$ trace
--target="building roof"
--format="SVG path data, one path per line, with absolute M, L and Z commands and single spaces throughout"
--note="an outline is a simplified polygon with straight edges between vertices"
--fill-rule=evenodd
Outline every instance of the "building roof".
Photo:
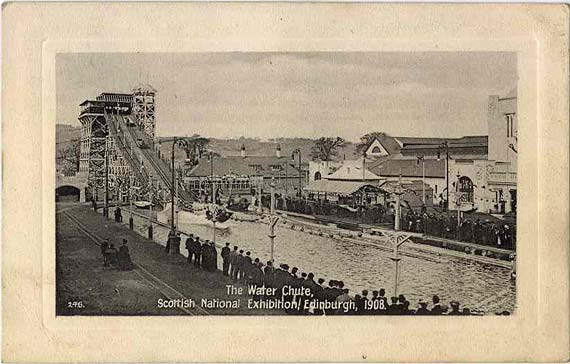
M 352 181 L 376 181 L 380 180 L 380 177 L 372 172 L 367 168 L 363 172 L 362 159 L 358 160 L 352 161 L 346 161 L 338 170 L 331 174 L 323 177 L 323 179 L 331 180 Z
M 375 189 L 381 190 L 377 183 L 364 182 L 350 181 L 340 181 L 320 180 L 315 181 L 311 181 L 308 186 L 303 189 L 310 192 L 315 192 L 322 193 L 344 195 L 350 195 L 356 192 L 362 188 L 366 186 Z
M 407 145 L 424 144 L 440 144 L 449 139 L 445 138 L 434 138 L 412 137 L 395 137 L 395 138 L 400 144 L 403 147 Z
M 387 136 L 382 138 L 377 137 L 373 138 L 368 144 L 364 150 L 369 153 L 369 150 L 376 141 L 380 143 L 382 147 L 386 150 L 389 155 L 391 155 L 399 153 L 400 148 L 400 144 L 398 142 L 394 137 Z
M 372 163 L 366 167 L 376 175 L 382 177 L 390 177 L 402 175 L 404 177 L 415 177 L 422 178 L 423 174 L 422 168 L 422 164 L 418 163 L 416 159 L 390 159 L 373 163 Z M 424 159 L 425 169 L 425 177 L 434 177 L 445 178 L 445 160 L 428 159 Z
M 231 157 L 222 157 L 214 158 L 213 164 L 213 174 L 216 176 L 235 175 L 262 176 L 299 177 L 299 172 L 289 159 L 284 157 L 278 158 L 275 156 L 247 156 L 245 157 L 237 156 Z M 212 167 L 208 158 L 201 158 L 196 166 L 190 171 L 189 176 L 201 177 L 202 176 L 210 176 L 212 173 Z M 272 166 L 281 166 L 281 171 L 274 170 Z
M 86 100 L 79 104 L 79 106 L 83 106 L 88 104 L 93 105 L 100 105 L 100 106 L 104 105 L 104 102 L 97 100 Z
M 483 144 L 486 146 L 488 142 L 488 136 L 464 136 L 460 138 L 428 138 L 406 137 L 396 137 L 402 147 L 403 148 L 407 148 L 420 145 L 425 148 L 430 146 L 437 147 L 441 144 L 447 141 L 449 147 L 465 144 L 469 146 L 476 144 Z
M 401 186 L 403 190 L 417 191 L 421 191 L 423 186 L 422 180 L 414 180 L 416 181 L 401 182 Z M 380 188 L 385 191 L 389 193 L 393 193 L 397 191 L 399 182 L 397 181 L 386 181 L 380 184 Z M 425 184 L 426 191 L 433 188 L 427 183 Z
M 114 93 L 101 93 L 100 95 L 95 98 L 99 101 L 112 102 L 132 103 L 132 98 L 133 98 L 132 94 Z

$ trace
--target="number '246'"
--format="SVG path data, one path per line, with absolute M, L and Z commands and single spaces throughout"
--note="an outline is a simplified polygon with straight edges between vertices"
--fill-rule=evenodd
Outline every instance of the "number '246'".
M 68 301 L 67 306 L 69 308 L 77 308 L 81 309 L 86 307 L 85 306 L 83 302 L 81 301 Z

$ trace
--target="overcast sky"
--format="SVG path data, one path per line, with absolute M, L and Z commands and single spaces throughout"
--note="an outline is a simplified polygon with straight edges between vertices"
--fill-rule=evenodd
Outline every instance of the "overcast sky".
M 86 99 L 94 99 L 100 92 L 128 92 L 139 83 L 150 83 L 158 92 L 156 98 L 157 136 L 198 134 L 209 137 L 232 138 L 241 136 L 262 138 L 339 136 L 355 141 L 363 134 L 374 131 L 382 131 L 395 136 L 455 136 L 487 134 L 487 102 L 489 94 L 505 95 L 517 84 L 516 53 L 473 53 L 444 52 L 422 53 L 232 53 L 105 53 L 59 54 L 56 62 L 57 122 L 78 125 L 79 104 Z

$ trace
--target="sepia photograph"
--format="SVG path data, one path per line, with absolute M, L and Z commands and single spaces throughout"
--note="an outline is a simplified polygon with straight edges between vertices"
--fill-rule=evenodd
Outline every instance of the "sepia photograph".
M 11 2 L 2 6 L 2 361 L 45 363 L 171 363 L 470 362 L 568 362 L 570 326 L 569 171 L 569 7 L 563 4 L 239 2 Z
M 257 315 L 309 316 L 366 315 L 451 316 L 517 315 L 517 220 L 518 88 L 517 53 L 504 51 L 404 52 L 337 52 L 57 53 L 55 61 L 56 100 L 55 201 L 56 316 Z

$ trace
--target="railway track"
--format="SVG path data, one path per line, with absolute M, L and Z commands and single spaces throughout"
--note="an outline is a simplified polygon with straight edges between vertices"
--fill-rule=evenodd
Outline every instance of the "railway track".
M 138 269 L 134 270 L 136 274 L 149 284 L 156 289 L 168 300 L 178 299 L 183 300 L 187 300 L 189 299 L 180 292 L 153 274 L 143 266 L 141 264 L 133 262 L 134 266 Z M 58 211 L 58 213 L 66 218 L 84 235 L 92 242 L 99 247 L 103 239 L 91 231 L 76 218 L 69 214 L 69 210 Z M 208 311 L 198 306 L 190 309 L 182 307 L 176 307 L 180 310 L 189 315 L 211 315 Z

